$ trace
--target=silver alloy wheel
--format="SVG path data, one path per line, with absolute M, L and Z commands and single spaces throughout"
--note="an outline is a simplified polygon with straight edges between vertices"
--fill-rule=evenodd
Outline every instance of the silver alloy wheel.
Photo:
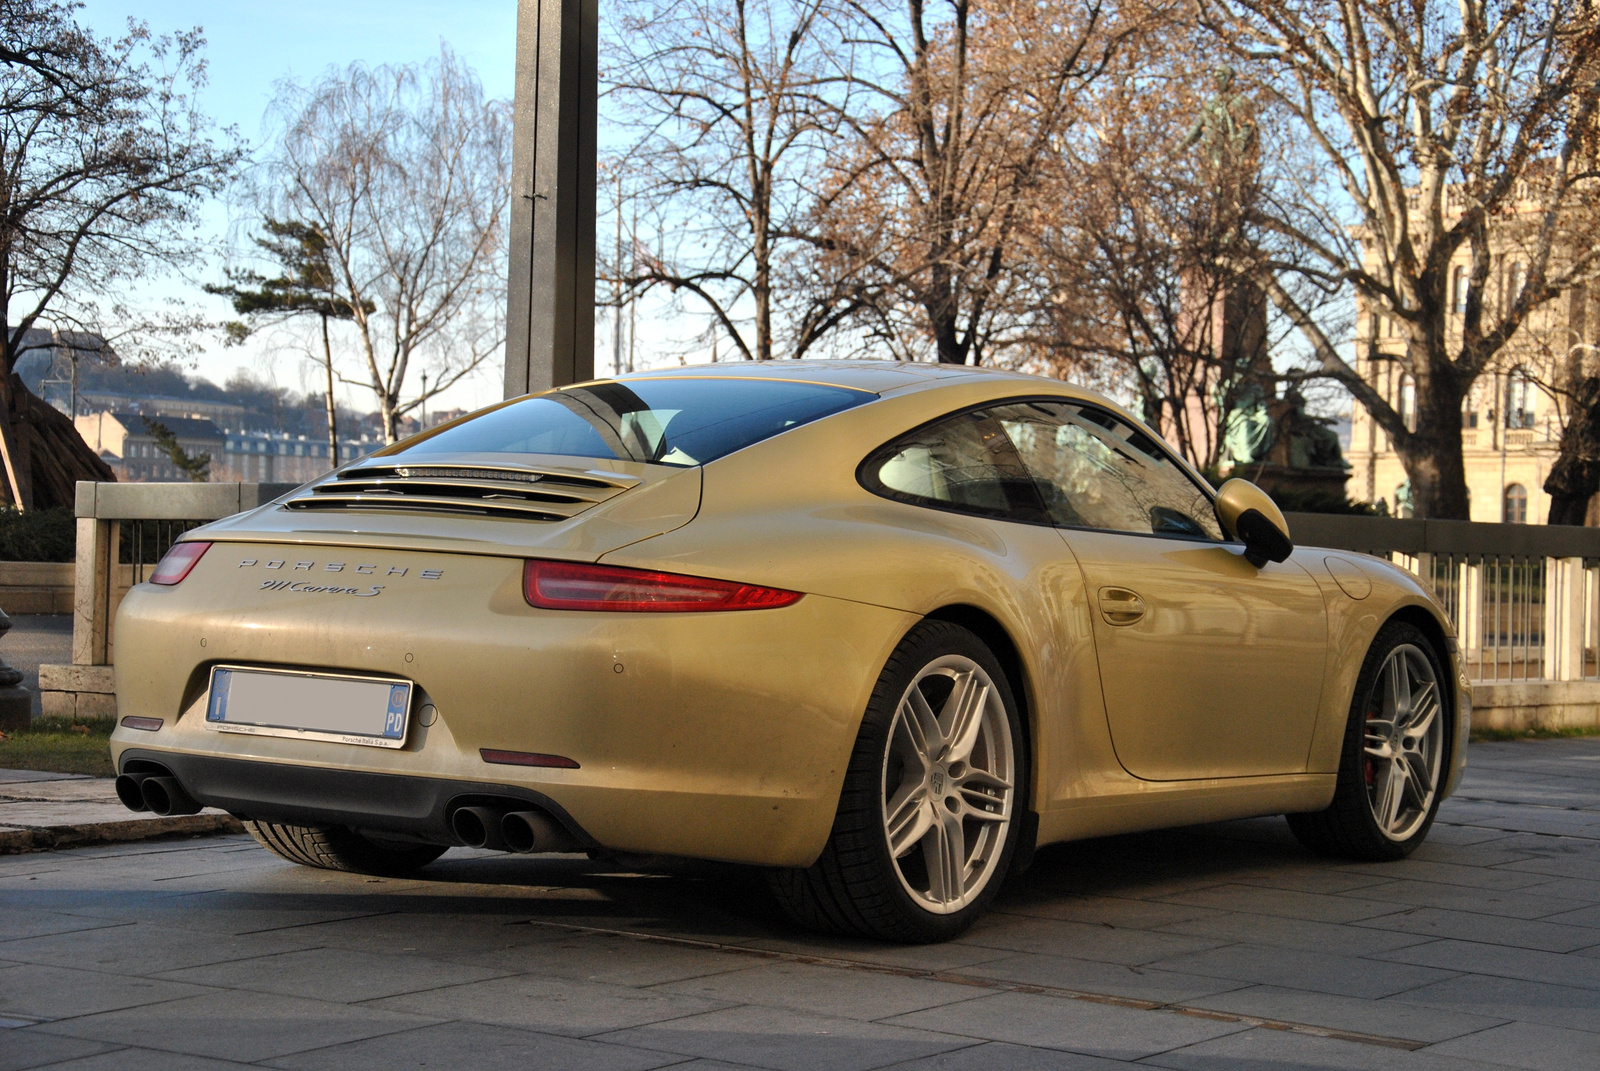
M 1379 830 L 1392 841 L 1405 841 L 1426 821 L 1436 795 L 1443 752 L 1443 722 L 1440 691 L 1432 663 L 1420 647 L 1404 643 L 1391 650 L 1375 680 L 1364 727 L 1365 778 L 1369 805 Z
M 945 655 L 923 667 L 904 694 L 895 713 L 884 758 L 881 788 L 883 826 L 898 878 L 920 907 L 937 914 L 952 914 L 974 901 L 987 885 L 999 863 L 1013 811 L 1015 759 L 1010 720 L 998 689 L 980 664 L 962 655 Z

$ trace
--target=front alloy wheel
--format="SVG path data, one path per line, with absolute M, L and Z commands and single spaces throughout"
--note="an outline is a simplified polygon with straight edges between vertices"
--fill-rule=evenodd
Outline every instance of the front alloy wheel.
M 809 868 L 772 872 L 772 888 L 793 918 L 812 927 L 899 941 L 924 942 L 953 938 L 974 921 L 995 895 L 1019 846 L 1027 804 L 1027 744 L 1008 679 L 989 648 L 972 632 L 946 621 L 925 621 L 906 636 L 884 667 L 865 712 L 847 771 L 833 830 L 820 858 Z
M 1378 830 L 1391 841 L 1404 842 L 1429 818 L 1437 791 L 1444 741 L 1438 680 L 1426 652 L 1412 644 L 1400 644 L 1389 652 L 1379 673 L 1364 721 L 1364 777 L 1369 807 Z
M 1440 802 L 1439 790 L 1449 757 L 1451 712 L 1447 700 L 1443 664 L 1431 640 L 1413 624 L 1392 621 L 1379 630 L 1366 657 L 1356 683 L 1333 800 L 1325 811 L 1287 816 L 1292 830 L 1304 845 L 1321 855 L 1378 861 L 1404 858 L 1424 840 Z

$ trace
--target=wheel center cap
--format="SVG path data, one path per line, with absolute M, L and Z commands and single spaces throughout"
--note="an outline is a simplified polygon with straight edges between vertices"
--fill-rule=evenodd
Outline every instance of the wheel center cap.
M 946 779 L 945 771 L 941 768 L 936 768 L 930 773 L 930 787 L 935 795 L 942 794 Z

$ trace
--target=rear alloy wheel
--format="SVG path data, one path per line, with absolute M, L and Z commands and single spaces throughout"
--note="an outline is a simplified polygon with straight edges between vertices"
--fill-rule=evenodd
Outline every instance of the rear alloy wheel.
M 1321 813 L 1288 816 L 1292 830 L 1306 846 L 1323 855 L 1381 861 L 1403 858 L 1423 841 L 1436 813 L 1449 742 L 1448 716 L 1442 682 L 1446 680 L 1437 654 L 1427 636 L 1410 624 L 1392 623 L 1378 633 L 1358 679 L 1333 804 Z
M 1015 850 L 1025 791 L 1025 748 L 1020 723 L 1006 678 L 988 648 L 973 633 L 947 622 L 928 622 L 913 631 L 890 659 L 869 704 L 852 758 L 832 836 L 820 859 L 809 869 L 776 873 L 773 886 L 792 915 L 808 925 L 894 940 L 927 941 L 948 939 L 970 925 L 996 893 Z
M 407 876 L 436 859 L 448 849 L 441 846 L 379 843 L 346 827 L 310 827 L 245 820 L 244 827 L 258 843 L 286 860 L 309 867 L 381 876 L 399 877 Z

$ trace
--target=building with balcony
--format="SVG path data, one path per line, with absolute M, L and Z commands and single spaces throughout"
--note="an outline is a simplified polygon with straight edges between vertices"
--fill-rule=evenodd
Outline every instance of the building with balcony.
M 1549 516 L 1550 498 L 1542 488 L 1556 458 L 1564 423 L 1565 398 L 1558 389 L 1582 369 L 1594 370 L 1600 317 L 1591 293 L 1580 287 L 1535 310 L 1469 392 L 1461 414 L 1464 463 L 1472 521 L 1544 524 Z M 1354 500 L 1386 504 L 1392 514 L 1408 514 L 1408 479 L 1388 436 L 1358 401 L 1352 407 L 1350 445 L 1345 457 L 1353 468 L 1347 490 Z M 1399 360 L 1407 341 L 1389 318 L 1368 308 L 1357 298 L 1356 370 L 1414 427 L 1417 388 Z M 1491 231 L 1492 268 L 1484 296 L 1486 318 L 1506 307 L 1526 280 L 1528 255 L 1517 244 L 1517 218 L 1501 220 Z M 1448 275 L 1452 345 L 1457 347 L 1467 299 L 1469 267 L 1465 248 Z M 1596 524 L 1596 502 L 1591 501 L 1589 525 Z

